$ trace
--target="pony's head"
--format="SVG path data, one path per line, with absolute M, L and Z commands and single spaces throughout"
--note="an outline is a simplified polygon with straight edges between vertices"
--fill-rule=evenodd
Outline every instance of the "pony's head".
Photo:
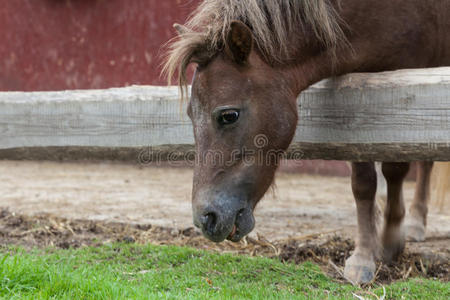
M 197 155 L 194 177 L 193 194 L 193 202 L 194 222 L 208 238 L 214 241 L 221 241 L 228 237 L 235 242 L 250 232 L 254 226 L 253 210 L 272 182 L 281 151 L 287 148 L 294 134 L 297 122 L 297 117 L 295 101 L 296 95 L 292 94 L 283 78 L 254 51 L 251 31 L 242 23 L 236 22 L 231 24 L 224 51 L 214 57 L 211 61 L 204 65 L 200 63 L 194 77 L 191 96 L 188 108 L 188 114 L 193 124 Z
M 179 84 L 186 87 L 186 68 L 191 63 L 197 63 L 188 106 L 188 114 L 193 124 L 197 155 L 195 167 L 192 199 L 194 224 L 202 230 L 205 236 L 217 243 L 227 238 L 237 242 L 254 228 L 253 210 L 272 183 L 280 158 L 291 142 L 297 125 L 297 108 L 298 84 L 297 73 L 280 67 L 282 60 L 288 56 L 289 30 L 305 16 L 295 15 L 290 11 L 290 21 L 282 20 L 283 10 L 279 7 L 262 7 L 260 1 L 233 1 L 234 5 L 226 6 L 229 1 L 205 1 L 198 14 L 209 17 L 191 19 L 187 27 L 175 25 L 181 36 L 173 43 L 166 67 L 171 78 L 176 68 L 180 68 Z M 263 14 L 271 11 L 272 22 L 278 25 L 277 29 L 269 28 Z M 245 23 L 234 19 L 242 20 L 242 16 L 248 16 Z M 291 8 L 288 4 L 284 11 L 288 12 Z M 309 2 L 295 1 L 296 5 Z M 315 42 L 314 46 L 321 47 L 321 43 Z M 289 0 L 279 2 L 289 4 Z M 307 27 L 298 29 L 308 31 Z M 245 24 L 254 24 L 251 28 Z M 192 28 L 203 28 L 198 31 Z

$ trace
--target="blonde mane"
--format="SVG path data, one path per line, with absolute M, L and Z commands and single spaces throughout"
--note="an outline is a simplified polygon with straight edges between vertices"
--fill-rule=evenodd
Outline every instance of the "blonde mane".
M 345 37 L 339 23 L 339 17 L 329 0 L 272 0 L 268 1 L 260 0 L 204 0 L 200 6 L 195 10 L 185 25 L 187 30 L 168 43 L 167 56 L 163 71 L 170 82 L 178 69 L 178 85 L 183 88 L 187 85 L 186 71 L 188 66 L 191 62 L 206 63 L 222 50 L 232 21 L 239 20 L 249 26 L 252 31 L 255 42 L 258 49 L 267 61 L 282 63 L 289 59 L 289 52 L 290 38 L 293 32 L 303 28 L 306 24 L 312 29 L 317 39 L 328 49 L 334 51 L 341 41 L 345 41 Z

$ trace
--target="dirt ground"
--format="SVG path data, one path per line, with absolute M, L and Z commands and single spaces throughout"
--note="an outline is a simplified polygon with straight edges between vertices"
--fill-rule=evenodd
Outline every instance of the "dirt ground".
M 283 260 L 299 262 L 310 259 L 320 262 L 338 278 L 345 259 L 353 248 L 352 238 L 356 228 L 355 209 L 348 178 L 326 177 L 279 173 L 276 180 L 276 188 L 261 201 L 256 211 L 256 228 L 250 236 L 239 244 L 227 242 L 218 245 L 206 241 L 192 226 L 190 199 L 192 176 L 191 169 L 174 169 L 103 163 L 69 163 L 0 161 L 0 244 L 20 244 L 26 246 L 40 246 L 53 245 L 63 248 L 97 244 L 111 241 L 148 242 L 164 244 L 188 245 L 199 248 L 256 255 L 276 256 Z M 449 280 L 450 236 L 450 224 L 449 207 L 448 203 L 440 213 L 432 206 L 430 210 L 427 239 L 425 243 L 408 243 L 406 252 L 395 266 L 390 268 L 380 265 L 378 278 L 380 282 L 400 279 L 419 274 Z M 407 202 L 413 197 L 414 183 L 408 182 L 405 187 L 405 198 Z

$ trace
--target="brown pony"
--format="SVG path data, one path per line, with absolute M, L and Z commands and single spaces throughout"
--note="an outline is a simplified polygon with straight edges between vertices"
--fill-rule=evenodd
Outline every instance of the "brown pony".
M 176 25 L 179 35 L 171 44 L 165 69 L 170 79 L 178 69 L 180 86 L 185 88 L 187 84 L 186 69 L 192 62 L 198 66 L 193 80 L 188 113 L 193 122 L 197 153 L 193 189 L 193 215 L 195 225 L 201 228 L 206 237 L 217 242 L 227 239 L 238 241 L 254 228 L 253 209 L 272 183 L 280 156 L 272 154 L 286 150 L 292 140 L 297 123 L 296 97 L 310 85 L 325 78 L 351 72 L 373 72 L 407 68 L 423 68 L 450 65 L 450 0 L 271 0 L 204 0 L 185 26 Z M 409 168 L 409 163 L 383 162 L 382 170 L 387 182 L 388 193 L 384 226 L 378 238 L 375 216 L 376 173 L 373 162 L 354 162 L 352 166 L 352 187 L 357 206 L 358 234 L 355 252 L 346 262 L 345 276 L 356 284 L 373 280 L 375 269 L 375 259 L 380 255 L 386 260 L 391 260 L 404 249 L 402 224 L 405 212 L 402 196 L 402 184 Z M 419 166 L 417 195 L 411 208 L 412 223 L 410 234 L 413 239 L 424 240 L 431 162 L 422 162 Z

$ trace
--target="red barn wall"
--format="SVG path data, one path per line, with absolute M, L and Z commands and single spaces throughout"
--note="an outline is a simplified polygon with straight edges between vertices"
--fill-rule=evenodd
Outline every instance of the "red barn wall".
M 198 2 L 182 0 L 0 0 L 0 91 L 24 91 L 103 88 L 124 86 L 134 84 L 165 85 L 165 80 L 160 78 L 161 46 L 174 35 L 173 22 L 183 22 Z

